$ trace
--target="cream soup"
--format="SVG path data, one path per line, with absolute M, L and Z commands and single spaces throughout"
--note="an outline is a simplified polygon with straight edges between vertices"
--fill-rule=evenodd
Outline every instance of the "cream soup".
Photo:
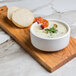
M 65 25 L 65 24 L 62 23 L 57 21 L 49 21 L 49 26 L 46 28 L 44 29 L 43 30 L 40 26 L 42 25 L 40 23 L 39 25 L 36 21 L 34 24 L 33 29 L 32 27 L 32 32 L 39 37 L 44 38 L 57 38 L 62 36 L 66 34 L 68 30 L 67 29 Z M 53 30 L 54 25 L 58 25 L 57 26 L 54 30 L 55 32 L 46 31 L 47 28 L 48 31 L 48 29 L 52 28 Z

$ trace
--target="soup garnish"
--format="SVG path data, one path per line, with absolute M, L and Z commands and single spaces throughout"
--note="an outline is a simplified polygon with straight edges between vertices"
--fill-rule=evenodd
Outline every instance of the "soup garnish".
M 68 30 L 64 23 L 58 22 L 60 21 L 52 21 L 54 20 L 49 21 L 45 19 L 41 18 L 43 17 L 38 17 L 36 18 L 35 18 L 33 30 L 33 33 L 38 36 L 44 38 L 57 38 L 62 36 L 66 34 Z
M 47 27 L 48 27 L 49 24 L 47 20 L 42 18 L 43 17 L 36 17 L 34 22 L 37 22 L 39 25 L 41 22 L 41 28 L 43 29 Z

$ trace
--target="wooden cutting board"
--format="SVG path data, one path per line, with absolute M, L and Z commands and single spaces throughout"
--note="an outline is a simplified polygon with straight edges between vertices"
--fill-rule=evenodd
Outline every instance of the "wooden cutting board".
M 7 9 L 9 9 L 5 6 L 1 7 L 0 8 L 0 27 L 11 36 L 14 40 L 20 44 L 20 46 L 24 48 L 25 50 L 26 51 L 33 57 L 43 66 L 49 71 L 52 72 L 54 71 L 69 61 L 76 56 L 76 39 L 75 39 L 71 37 L 70 36 L 70 41 L 68 46 L 64 49 L 57 52 L 53 52 L 47 53 L 49 52 L 43 52 L 33 47 L 30 41 L 30 33 L 29 29 L 31 28 L 27 28 L 21 29 L 16 27 L 12 22 L 8 20 L 6 16 L 7 12 Z

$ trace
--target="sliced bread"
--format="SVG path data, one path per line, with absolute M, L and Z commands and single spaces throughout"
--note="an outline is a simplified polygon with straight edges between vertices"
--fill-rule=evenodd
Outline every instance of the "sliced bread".
M 19 7 L 13 6 L 9 8 L 8 7 L 7 16 L 9 20 L 12 20 L 12 16 L 13 12 L 17 10 L 17 9 L 21 9 Z
M 22 27 L 20 28 L 27 27 L 32 24 L 34 20 L 34 15 L 33 17 L 32 11 L 31 13 L 28 9 L 24 8 L 21 8 L 23 9 L 19 9 L 14 12 L 13 11 L 12 18 L 12 22 L 18 27 Z

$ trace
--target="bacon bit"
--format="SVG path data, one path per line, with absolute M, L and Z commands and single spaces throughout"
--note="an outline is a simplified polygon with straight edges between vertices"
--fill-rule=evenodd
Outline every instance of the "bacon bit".
M 34 22 L 37 22 L 38 24 L 42 23 L 41 28 L 43 29 L 47 27 L 48 27 L 49 24 L 47 20 L 42 18 L 43 17 L 36 17 Z
M 49 26 L 47 19 L 46 21 L 44 18 L 43 23 L 41 26 L 42 29 L 46 28 L 47 26 L 48 28 L 48 24 Z
M 54 24 L 53 27 L 56 28 L 57 28 L 57 24 Z
M 34 22 L 37 22 L 39 24 L 43 22 L 43 18 L 41 17 L 36 17 Z
M 42 25 L 41 24 L 41 28 L 43 29 L 47 26 Z

